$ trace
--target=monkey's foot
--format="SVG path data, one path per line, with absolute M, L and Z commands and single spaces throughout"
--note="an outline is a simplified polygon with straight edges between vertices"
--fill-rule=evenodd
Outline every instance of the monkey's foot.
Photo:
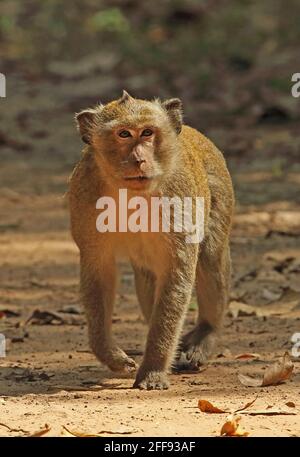
M 216 340 L 216 332 L 207 324 L 202 323 L 197 325 L 193 330 L 184 336 L 179 347 L 178 356 L 173 367 L 175 371 L 185 371 L 183 370 L 197 371 L 207 362 L 213 351 Z
M 169 383 L 167 379 L 166 373 L 162 372 L 155 371 L 151 371 L 146 373 L 138 372 L 133 388 L 138 388 L 142 390 L 161 390 L 168 389 L 169 385 Z
M 118 348 L 116 348 L 110 352 L 109 356 L 106 357 L 104 363 L 108 364 L 107 365 L 112 371 L 122 373 L 129 373 L 134 372 L 137 370 L 138 366 L 135 361 L 131 358 L 127 356 L 125 352 Z

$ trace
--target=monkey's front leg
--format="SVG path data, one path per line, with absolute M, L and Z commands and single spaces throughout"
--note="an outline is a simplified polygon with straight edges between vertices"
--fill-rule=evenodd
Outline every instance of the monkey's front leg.
M 137 367 L 135 361 L 127 356 L 125 352 L 120 349 L 113 340 L 111 331 L 113 306 L 115 295 L 115 283 L 116 275 L 114 259 L 98 259 L 81 256 L 81 294 L 87 317 L 89 338 L 90 346 L 97 358 L 104 364 L 114 371 L 127 372 L 135 371 Z
M 188 249 L 184 256 L 179 258 L 175 259 L 170 272 L 166 276 L 160 288 L 160 294 L 155 304 L 151 320 L 144 358 L 142 363 L 138 371 L 135 382 L 133 387 L 143 389 L 168 389 L 167 373 L 174 359 L 178 341 L 187 307 L 191 296 L 194 280 L 196 265 L 196 247 L 193 249 Z

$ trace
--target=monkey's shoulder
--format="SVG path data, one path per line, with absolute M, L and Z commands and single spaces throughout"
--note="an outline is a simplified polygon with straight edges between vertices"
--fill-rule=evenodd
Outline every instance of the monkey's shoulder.
M 189 126 L 184 125 L 180 134 L 179 138 L 186 156 L 188 157 L 188 161 L 195 165 L 200 163 L 205 170 L 207 174 L 213 174 L 217 178 L 218 176 L 224 178 L 228 181 L 228 185 L 230 185 L 230 178 L 225 159 L 222 153 L 211 140 L 197 130 Z
M 82 157 L 79 161 L 74 168 L 69 180 L 69 196 L 72 201 L 72 198 L 78 202 L 87 203 L 92 203 L 96 200 L 96 196 L 101 192 L 101 181 L 99 175 L 98 168 L 95 162 L 95 160 L 88 148 L 83 151 Z
M 223 156 L 217 148 L 212 141 L 199 131 L 196 129 L 187 125 L 183 125 L 182 130 L 179 136 L 180 141 L 184 148 L 188 150 L 190 154 L 194 154 L 204 160 L 210 155 L 214 156 L 217 155 Z
M 215 146 L 213 142 L 204 135 L 195 129 L 191 127 L 184 125 L 179 136 L 181 142 L 186 164 L 192 177 L 196 180 L 197 184 L 202 188 L 204 183 L 208 185 L 210 192 L 210 194 L 216 197 L 216 195 L 225 199 L 233 206 L 234 196 L 231 178 L 223 155 L 219 149 Z

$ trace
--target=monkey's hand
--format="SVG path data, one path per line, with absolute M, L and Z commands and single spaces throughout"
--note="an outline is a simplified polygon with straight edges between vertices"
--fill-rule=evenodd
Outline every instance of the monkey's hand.
M 127 373 L 135 372 L 137 370 L 138 366 L 134 360 L 126 355 L 126 353 L 119 348 L 117 347 L 110 350 L 106 357 L 100 359 L 114 372 Z
M 146 371 L 141 367 L 138 371 L 135 382 L 132 388 L 138 388 L 142 390 L 161 390 L 168 389 L 169 385 L 166 374 L 165 372 L 153 371 Z

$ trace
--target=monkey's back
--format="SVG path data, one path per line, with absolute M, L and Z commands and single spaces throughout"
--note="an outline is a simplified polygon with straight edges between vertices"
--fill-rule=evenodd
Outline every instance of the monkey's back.
M 230 233 L 234 204 L 234 193 L 231 178 L 223 155 L 217 147 L 207 138 L 197 130 L 188 126 L 184 125 L 179 136 L 185 163 L 189 171 L 190 176 L 195 176 L 196 180 L 197 194 L 203 195 L 209 200 L 208 205 L 208 219 L 206 224 L 208 232 L 214 234 L 215 238 L 226 236 Z M 209 192 L 204 191 L 207 183 Z M 203 171 L 205 174 L 205 180 L 203 177 Z M 193 179 L 190 184 L 193 186 Z
M 201 168 L 203 166 L 207 174 L 214 174 L 216 178 L 224 181 L 224 184 L 230 191 L 233 195 L 232 182 L 223 155 L 215 145 L 205 136 L 195 129 L 186 125 L 184 125 L 179 137 L 183 152 L 185 156 L 185 162 L 191 167 L 196 164 Z M 193 174 L 198 172 L 195 169 Z

